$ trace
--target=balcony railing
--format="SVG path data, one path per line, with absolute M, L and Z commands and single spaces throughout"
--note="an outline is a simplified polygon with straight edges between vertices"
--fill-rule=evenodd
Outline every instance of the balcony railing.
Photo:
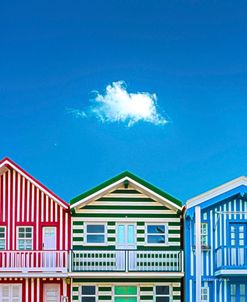
M 158 251 L 116 250 L 108 251 L 110 250 L 85 250 L 83 251 L 72 251 L 71 256 L 71 268 L 72 272 L 183 272 L 183 251 Z
M 0 251 L 0 272 L 21 272 L 25 273 L 30 272 L 67 272 L 68 268 L 68 251 L 27 251 L 21 250 L 23 251 Z
M 221 269 L 227 270 L 228 269 L 247 269 L 247 246 L 242 246 L 244 247 L 220 247 L 216 249 L 216 266 L 218 270 Z

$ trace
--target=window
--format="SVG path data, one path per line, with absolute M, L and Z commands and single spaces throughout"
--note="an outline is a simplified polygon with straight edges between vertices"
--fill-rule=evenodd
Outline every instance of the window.
M 236 302 L 237 301 L 236 298 L 237 297 L 236 292 L 236 284 L 231 284 L 230 287 L 230 302 Z
M 201 223 L 201 246 L 207 246 L 208 244 L 208 223 L 203 222 L 205 223 Z M 194 235 L 195 233 L 194 240 L 195 245 L 196 243 L 196 228 L 194 228 Z
M 202 287 L 201 290 L 201 302 L 208 302 L 209 300 L 209 288 L 207 287 Z
M 5 232 L 6 228 L 4 227 L 0 227 L 0 250 L 5 250 L 6 248 L 6 230 Z
M 93 244 L 104 244 L 106 240 L 106 226 L 103 224 L 86 224 L 86 232 L 85 237 L 86 243 Z
M 208 223 L 201 223 L 201 245 L 203 246 L 207 246 L 208 244 Z
M 80 302 L 96 302 L 96 287 L 94 286 L 82 286 L 81 289 L 81 298 Z
M 155 302 L 170 302 L 170 286 L 156 286 L 155 289 Z
M 32 227 L 18 227 L 18 231 L 17 246 L 18 250 L 31 250 L 32 248 Z
M 132 302 L 137 302 L 137 287 L 135 286 L 116 286 L 114 290 L 114 295 L 115 297 L 114 302 L 127 302 L 125 301 Z
M 146 228 L 146 243 L 151 244 L 164 244 L 168 242 L 168 234 L 167 225 L 165 224 L 148 224 Z

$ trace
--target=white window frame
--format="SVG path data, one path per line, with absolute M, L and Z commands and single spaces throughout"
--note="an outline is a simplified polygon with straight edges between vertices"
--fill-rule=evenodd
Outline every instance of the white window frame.
M 172 302 L 172 285 L 170 284 L 156 284 L 154 287 L 154 302 L 156 302 L 156 297 L 167 297 L 169 298 L 169 302 Z M 156 291 L 156 287 L 158 286 L 169 287 L 169 294 L 164 295 L 158 294 L 157 296 Z
M 140 286 L 139 286 L 135 284 L 127 283 L 129 284 L 119 284 L 112 286 L 112 292 L 113 302 L 115 302 L 115 297 L 136 297 L 137 301 L 137 302 L 140 301 Z M 117 287 L 136 287 L 137 291 L 136 290 L 136 295 L 116 295 L 115 292 L 115 288 Z
M 147 222 L 149 223 L 145 223 L 145 245 L 150 246 L 168 246 L 169 244 L 169 239 L 168 234 L 169 232 L 168 227 L 168 223 L 161 222 L 157 222 L 151 223 L 153 222 Z M 164 232 L 165 239 L 165 243 L 149 243 L 148 240 L 148 235 L 152 235 L 157 236 L 162 234 L 148 233 L 148 226 L 153 226 L 157 225 L 160 225 L 165 227 L 165 234 Z
M 79 300 L 80 298 L 79 302 L 81 302 L 82 297 L 95 297 L 95 302 L 99 301 L 98 300 L 98 286 L 97 286 L 93 284 L 92 285 L 86 284 L 81 284 L 79 288 Z M 86 287 L 87 286 L 91 286 L 95 287 L 95 294 L 93 295 L 83 295 L 82 292 L 82 287 Z
M 16 243 L 16 248 L 17 250 L 21 250 L 23 249 L 19 249 L 19 240 L 31 240 L 32 244 L 31 246 L 31 250 L 33 250 L 33 236 L 34 238 L 33 234 L 34 236 L 33 231 L 33 226 L 17 226 L 17 230 Z M 19 238 L 19 229 L 22 228 L 31 228 L 32 232 L 32 234 L 31 238 Z M 28 250 L 23 250 L 26 251 L 30 251 Z
M 209 302 L 209 287 L 207 286 L 202 286 L 201 289 L 201 302 Z M 203 298 L 204 295 L 206 295 L 206 300 L 204 299 Z M 206 293 L 202 292 L 205 290 L 206 290 Z
M 102 246 L 107 245 L 108 240 L 107 237 L 108 232 L 107 229 L 107 223 L 103 222 L 88 222 L 84 223 L 84 244 L 90 246 L 98 246 L 98 245 Z M 104 235 L 104 242 L 102 243 L 91 243 L 87 242 L 87 235 Z M 87 226 L 90 225 L 103 225 L 104 227 L 104 233 L 88 233 L 87 230 Z
M 0 250 L 4 251 L 2 250 L 6 250 L 6 226 L 0 226 L 0 228 L 3 228 L 4 230 L 4 238 L 0 238 L 0 240 L 4 240 L 4 249 L 0 249 Z

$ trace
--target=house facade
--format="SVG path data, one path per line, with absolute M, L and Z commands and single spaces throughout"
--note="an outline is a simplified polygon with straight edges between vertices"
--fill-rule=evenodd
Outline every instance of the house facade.
M 247 302 L 247 194 L 247 177 L 240 177 L 230 182 L 191 199 L 187 202 L 185 216 L 185 290 L 186 302 L 200 302 Z
M 0 302 L 61 302 L 70 301 L 70 287 L 68 279 L 68 254 L 70 247 L 70 215 L 68 203 L 66 203 L 12 161 L 6 158 L 0 162 Z
M 143 180 L 128 172 L 124 172 L 89 191 L 71 200 L 72 246 L 70 266 L 71 287 L 72 291 L 71 296 L 73 302 L 94 302 L 98 301 L 107 302 L 122 302 L 126 301 L 133 302 L 141 301 L 150 302 L 161 302 L 182 301 L 183 261 L 182 238 L 181 230 L 182 220 L 182 206 L 181 202 Z

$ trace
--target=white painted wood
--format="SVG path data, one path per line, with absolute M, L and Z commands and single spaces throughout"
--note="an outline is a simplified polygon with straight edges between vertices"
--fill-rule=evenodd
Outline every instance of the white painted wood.
M 68 256 L 67 251 L 27 251 L 23 250 L 21 251 L 0 251 L 0 259 L 2 259 L 1 264 L 0 271 L 3 272 L 25 272 L 25 273 L 34 271 L 37 272 L 67 272 Z
M 199 206 L 196 206 L 195 211 L 195 224 L 196 244 L 196 248 L 195 252 L 196 262 L 196 300 L 197 302 L 201 302 L 201 272 L 202 268 L 201 257 L 201 210 Z

